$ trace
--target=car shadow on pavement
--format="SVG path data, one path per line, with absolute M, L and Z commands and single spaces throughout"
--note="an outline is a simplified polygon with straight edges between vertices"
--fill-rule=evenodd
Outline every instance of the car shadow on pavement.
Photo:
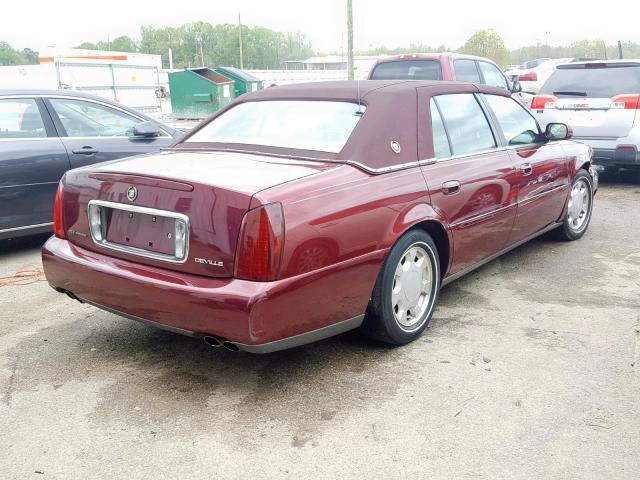
M 41 248 L 42 246 L 51 235 L 49 234 L 41 234 L 39 235 L 35 235 L 15 238 L 13 239 L 0 240 L 0 254 L 19 253 L 23 251 L 37 249 Z

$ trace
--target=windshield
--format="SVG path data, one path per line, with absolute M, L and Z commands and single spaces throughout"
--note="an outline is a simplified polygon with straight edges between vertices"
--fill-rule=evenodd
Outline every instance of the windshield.
M 595 68 L 586 64 L 588 68 L 583 65 L 571 65 L 558 67 L 540 90 L 540 94 L 548 94 L 563 97 L 611 98 L 619 94 L 640 92 L 640 65 L 599 64 Z
M 239 104 L 222 114 L 185 141 L 185 143 L 206 142 L 260 145 L 337 153 L 341 151 L 362 115 L 366 107 L 354 103 L 330 101 L 256 101 Z
M 371 80 L 442 80 L 442 75 L 440 62 L 436 60 L 398 60 L 400 61 L 385 62 L 377 65 L 371 75 Z

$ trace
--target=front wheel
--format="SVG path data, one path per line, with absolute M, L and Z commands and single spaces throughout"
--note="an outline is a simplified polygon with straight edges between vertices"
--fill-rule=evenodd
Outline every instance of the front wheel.
M 555 235 L 558 239 L 567 241 L 576 240 L 582 237 L 588 228 L 591 219 L 593 206 L 593 185 L 591 177 L 585 170 L 580 170 L 577 174 L 575 178 L 567 201 L 566 214 L 562 224 L 559 228 L 555 230 Z
M 408 343 L 418 338 L 427 326 L 434 310 L 440 287 L 440 269 L 438 251 L 430 235 L 421 230 L 412 230 L 399 239 L 391 250 L 378 276 L 364 320 L 363 329 L 368 336 L 389 343 L 398 345 Z

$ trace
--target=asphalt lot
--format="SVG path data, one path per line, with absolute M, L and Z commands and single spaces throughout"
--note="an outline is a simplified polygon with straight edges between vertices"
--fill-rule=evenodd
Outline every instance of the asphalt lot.
M 561 244 L 545 237 L 525 245 L 445 288 L 430 327 L 421 340 L 399 349 L 375 345 L 353 333 L 297 349 L 263 356 L 212 349 L 199 341 L 147 327 L 76 302 L 54 292 L 45 282 L 0 288 L 0 475 L 1 479 L 302 478 L 640 479 L 640 178 L 603 176 L 591 227 L 581 241 Z M 0 275 L 11 274 L 24 264 L 39 264 L 40 238 L 0 243 Z

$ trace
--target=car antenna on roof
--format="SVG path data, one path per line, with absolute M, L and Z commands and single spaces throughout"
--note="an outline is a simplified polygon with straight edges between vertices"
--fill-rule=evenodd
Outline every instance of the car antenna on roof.
M 358 79 L 356 80 L 357 84 L 357 89 L 358 105 L 358 109 L 355 114 L 355 115 L 360 116 L 362 116 L 364 112 L 362 110 L 360 90 L 360 84 L 359 86 L 360 79 Z

